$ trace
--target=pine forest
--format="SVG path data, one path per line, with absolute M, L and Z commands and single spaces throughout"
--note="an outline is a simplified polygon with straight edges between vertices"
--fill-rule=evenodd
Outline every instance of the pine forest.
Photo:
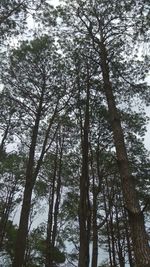
M 149 134 L 150 103 L 150 0 L 59 0 L 0 0 L 0 7 L 0 267 L 150 267 L 150 142 L 146 145 L 145 137 Z

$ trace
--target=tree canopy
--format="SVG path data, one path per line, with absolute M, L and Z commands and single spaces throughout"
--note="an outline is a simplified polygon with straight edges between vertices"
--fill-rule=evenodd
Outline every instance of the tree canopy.
M 54 8 L 49 1 L 17 0 L 19 1 L 0 1 L 0 23 L 1 51 L 0 75 L 1 85 L 0 96 L 1 100 L 0 105 L 0 262 L 3 266 L 24 267 L 49 267 L 64 266 L 95 267 L 150 267 L 150 252 L 149 241 L 150 227 L 149 223 L 150 213 L 150 197 L 149 193 L 150 183 L 150 166 L 149 149 L 145 148 L 144 142 L 149 116 L 145 111 L 150 101 L 150 96 L 148 80 L 149 70 L 149 1 L 134 1 L 82 0 L 64 1 Z M 33 24 L 33 29 L 29 23 L 29 18 Z M 17 45 L 12 45 L 14 39 Z

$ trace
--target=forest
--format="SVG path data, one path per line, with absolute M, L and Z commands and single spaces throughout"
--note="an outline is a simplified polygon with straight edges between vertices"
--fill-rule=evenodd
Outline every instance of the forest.
M 150 47 L 150 0 L 62 0 L 57 5 L 55 1 L 33 0 L 0 0 L 0 7 L 0 267 L 150 267 L 150 147 L 145 147 L 145 136 L 149 119 L 148 109 L 150 102 Z

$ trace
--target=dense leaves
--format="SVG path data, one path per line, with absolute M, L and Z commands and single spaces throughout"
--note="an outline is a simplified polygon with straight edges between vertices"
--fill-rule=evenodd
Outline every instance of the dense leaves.
M 149 228 L 149 210 L 150 167 L 149 152 L 145 148 L 143 144 L 148 118 L 144 111 L 145 106 L 149 104 L 149 87 L 145 81 L 149 72 L 148 53 L 142 54 L 143 48 L 148 45 L 149 23 L 149 1 L 110 1 L 106 0 L 86 1 L 63 1 L 62 5 L 55 8 L 50 5 L 48 1 L 1 1 L 0 8 L 0 35 L 3 40 L 7 38 L 12 41 L 16 33 L 24 33 L 24 40 L 7 50 L 1 45 L 3 52 L 1 56 L 1 81 L 3 85 L 0 94 L 1 101 L 0 108 L 0 250 L 0 260 L 7 260 L 6 266 L 21 267 L 53 267 L 62 265 L 86 267 L 108 266 L 125 267 L 127 263 L 131 267 L 136 264 L 140 267 L 150 267 L 137 261 L 136 241 L 133 237 L 134 228 L 131 223 L 132 219 L 136 222 L 142 219 L 143 227 L 145 218 L 144 234 L 139 233 L 140 238 L 148 240 Z M 131 195 L 127 202 L 124 188 L 129 184 L 119 165 L 129 167 L 131 185 L 137 194 L 136 208 L 139 207 L 138 212 L 133 212 L 132 205 L 127 205 L 133 200 Z M 119 134 L 121 128 L 125 150 L 127 154 L 127 165 L 121 149 L 122 145 Z M 34 33 L 28 29 L 28 16 L 34 21 L 35 25 Z M 147 253 L 141 250 L 139 254 L 142 260 Z M 116 107 L 110 111 L 111 105 Z M 128 186 L 126 192 L 131 191 Z

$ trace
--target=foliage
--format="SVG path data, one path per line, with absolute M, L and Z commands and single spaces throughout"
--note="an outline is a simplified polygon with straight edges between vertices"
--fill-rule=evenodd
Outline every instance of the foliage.
M 54 263 L 58 266 L 68 260 L 74 264 L 78 262 L 80 243 L 79 204 L 81 195 L 79 191 L 81 178 L 83 172 L 84 142 L 86 133 L 88 137 L 87 146 L 88 190 L 87 194 L 90 230 L 89 241 L 92 247 L 95 241 L 94 230 L 97 229 L 97 249 L 101 248 L 107 251 L 109 255 L 109 263 L 101 263 L 100 267 L 104 267 L 120 265 L 123 258 L 132 265 L 134 261 L 133 247 L 127 213 L 125 206 L 111 126 L 111 121 L 104 92 L 104 84 L 102 74 L 102 44 L 106 46 L 110 80 L 123 132 L 131 173 L 139 198 L 142 212 L 146 212 L 145 219 L 149 221 L 149 183 L 150 167 L 149 153 L 145 148 L 143 143 L 148 121 L 148 117 L 143 110 L 150 100 L 149 87 L 145 81 L 149 72 L 148 54 L 140 55 L 141 48 L 149 43 L 149 1 L 133 1 L 83 0 L 65 1 L 55 9 L 48 2 L 27 0 L 23 1 L 13 1 L 0 1 L 0 35 L 3 40 L 23 31 L 27 25 L 27 18 L 30 13 L 35 23 L 35 37 L 27 38 L 8 52 L 3 51 L 3 58 L 1 62 L 1 80 L 4 86 L 0 94 L 1 99 L 0 114 L 0 212 L 1 238 L 1 250 L 13 261 L 15 244 L 18 227 L 12 221 L 13 213 L 23 199 L 22 191 L 25 187 L 25 180 L 29 158 L 32 153 L 33 159 L 32 165 L 33 173 L 33 187 L 30 216 L 33 221 L 33 226 L 29 230 L 25 255 L 25 266 L 36 267 L 45 265 L 47 249 L 47 237 L 49 226 L 45 220 L 49 219 L 51 230 L 55 237 L 54 245 L 49 244 Z M 34 227 L 34 220 L 38 213 L 43 224 Z M 87 105 L 89 114 L 89 125 L 86 127 Z M 45 213 L 39 214 L 41 205 Z M 89 88 L 89 100 L 87 100 L 87 88 Z M 35 136 L 35 127 L 37 131 Z

